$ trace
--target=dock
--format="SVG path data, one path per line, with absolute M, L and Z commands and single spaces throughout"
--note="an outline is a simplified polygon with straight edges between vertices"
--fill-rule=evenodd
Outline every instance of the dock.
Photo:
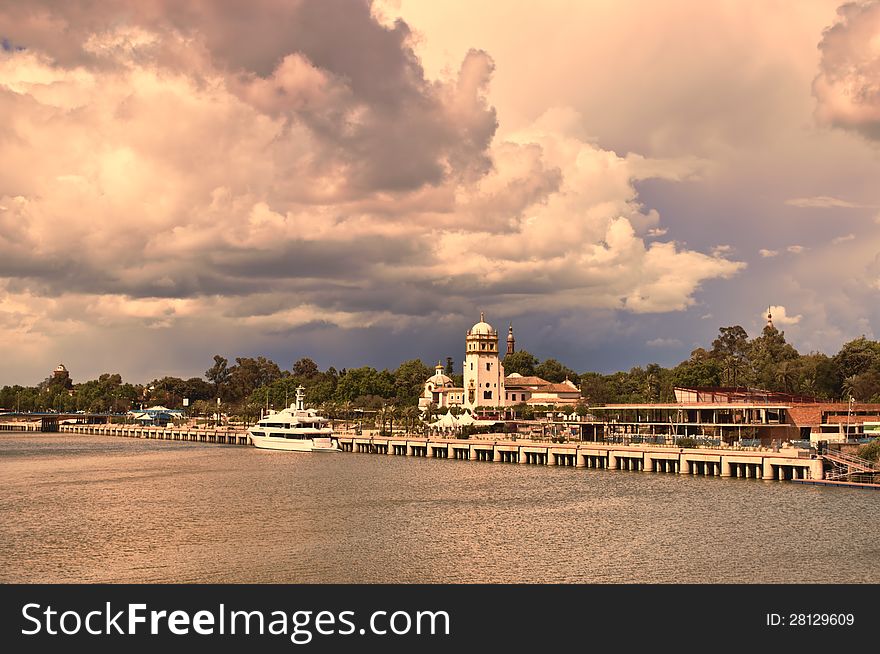
M 554 443 L 519 439 L 513 440 L 500 433 L 498 439 L 459 439 L 391 436 L 341 435 L 337 438 L 344 453 L 377 454 L 527 465 L 560 466 L 579 468 L 634 471 L 728 478 L 744 478 L 789 481 L 823 480 L 823 460 L 800 450 L 742 450 L 730 448 L 684 448 L 656 445 L 625 445 L 595 442 Z M 194 429 L 112 425 L 60 425 L 60 432 L 242 446 L 248 444 L 247 432 L 222 429 Z

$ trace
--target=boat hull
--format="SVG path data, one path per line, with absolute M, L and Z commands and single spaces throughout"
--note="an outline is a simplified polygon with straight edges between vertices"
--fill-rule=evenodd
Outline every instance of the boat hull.
M 256 448 L 283 451 L 306 452 L 341 452 L 337 439 L 329 437 L 325 437 L 290 439 L 284 438 L 260 436 L 249 433 L 249 439 Z

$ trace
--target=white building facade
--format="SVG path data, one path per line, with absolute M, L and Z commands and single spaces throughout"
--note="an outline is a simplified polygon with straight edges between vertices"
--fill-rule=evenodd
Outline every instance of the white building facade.
M 425 409 L 431 405 L 440 408 L 458 406 L 473 413 L 477 408 L 488 409 L 501 409 L 521 404 L 542 405 L 576 405 L 581 399 L 580 389 L 568 379 L 561 383 L 552 383 L 535 376 L 525 377 L 515 373 L 507 377 L 498 351 L 499 339 L 497 331 L 483 319 L 485 314 L 481 313 L 480 320 L 466 332 L 466 348 L 463 369 L 463 387 L 456 387 L 452 379 L 443 373 L 443 366 L 438 363 L 433 376 L 426 380 L 423 393 L 419 400 L 419 407 Z M 506 353 L 511 355 L 515 348 L 512 324 L 507 332 Z
M 463 374 L 464 384 L 464 407 L 473 411 L 477 407 L 497 408 L 505 406 L 504 370 L 499 358 L 498 345 L 498 333 L 493 327 L 484 321 L 484 317 L 481 312 L 480 320 L 466 334 L 466 349 Z

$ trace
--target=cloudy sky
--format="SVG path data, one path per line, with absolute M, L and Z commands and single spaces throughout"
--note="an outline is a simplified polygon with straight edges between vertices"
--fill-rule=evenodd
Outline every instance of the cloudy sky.
M 0 384 L 39 382 L 61 361 L 79 381 L 109 370 L 136 382 L 162 375 L 202 375 L 214 355 L 268 355 L 284 367 L 307 355 L 324 367 L 395 366 L 404 359 L 462 358 L 464 332 L 483 312 L 498 328 L 514 322 L 518 343 L 541 358 L 556 357 L 578 370 L 612 371 L 649 363 L 674 364 L 711 341 L 720 326 L 740 324 L 755 335 L 770 304 L 777 324 L 799 350 L 834 352 L 848 339 L 880 332 L 880 2 L 730 0 L 588 1 L 383 0 L 133 1 L 0 1 Z

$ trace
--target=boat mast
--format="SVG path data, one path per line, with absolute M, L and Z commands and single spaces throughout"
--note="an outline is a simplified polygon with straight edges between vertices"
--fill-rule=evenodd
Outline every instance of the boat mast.
M 299 411 L 304 411 L 304 387 L 301 385 L 299 385 L 296 390 L 296 409 Z

